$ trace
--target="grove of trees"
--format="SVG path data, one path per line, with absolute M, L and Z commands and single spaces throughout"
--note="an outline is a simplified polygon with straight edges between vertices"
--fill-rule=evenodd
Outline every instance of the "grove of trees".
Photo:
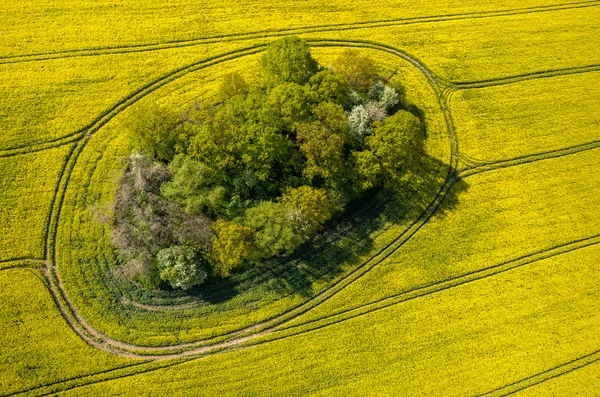
M 383 187 L 399 189 L 421 151 L 422 127 L 419 118 L 402 108 L 401 97 L 402 87 L 391 84 L 381 77 L 374 61 L 349 48 L 343 52 L 331 68 L 322 66 L 312 57 L 308 44 L 297 37 L 287 37 L 269 44 L 260 61 L 260 76 L 257 83 L 250 84 L 238 73 L 229 74 L 222 81 L 217 104 L 197 103 L 182 115 L 160 106 L 141 108 L 131 116 L 126 127 L 140 151 L 131 155 L 118 192 L 112 238 L 129 276 L 149 287 L 191 288 L 211 277 L 227 277 L 241 264 L 256 265 L 272 257 L 289 254 L 324 228 L 328 221 L 342 213 L 349 203 L 361 197 L 368 190 Z

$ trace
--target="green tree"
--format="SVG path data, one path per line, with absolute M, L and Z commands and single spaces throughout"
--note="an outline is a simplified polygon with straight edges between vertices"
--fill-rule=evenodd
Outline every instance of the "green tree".
M 367 190 L 379 186 L 383 177 L 383 169 L 379 160 L 371 150 L 365 150 L 353 152 L 358 170 L 359 174 L 359 179 L 362 189 Z
M 279 121 L 278 125 L 279 129 L 293 131 L 297 123 L 310 117 L 311 113 L 311 104 L 315 99 L 310 97 L 310 92 L 305 87 L 295 83 L 289 83 L 285 82 L 273 87 L 269 92 L 267 103 L 265 105 L 275 112 Z
M 327 220 L 331 219 L 332 213 L 332 207 L 326 193 L 323 189 L 318 189 L 308 186 L 302 186 L 298 188 L 289 189 L 281 196 L 280 201 L 287 210 L 287 216 L 293 224 L 294 231 L 301 236 L 302 240 L 307 240 L 320 230 Z
M 131 137 L 133 143 L 139 150 L 148 154 L 161 161 L 168 161 L 172 160 L 176 152 L 176 148 L 182 138 L 180 136 L 183 132 L 180 128 L 181 120 L 179 115 L 171 109 L 154 104 L 150 105 L 135 107 L 130 116 L 125 120 L 124 124 Z
M 309 82 L 311 88 L 317 97 L 318 101 L 323 102 L 332 102 L 345 107 L 348 103 L 351 90 L 349 84 L 345 75 L 332 70 L 322 70 L 311 77 Z
M 343 151 L 344 140 L 341 135 L 333 131 L 320 121 L 310 122 L 299 125 L 297 133 L 297 139 L 300 145 L 300 151 L 305 155 L 307 160 L 302 174 L 312 181 L 316 178 L 321 178 L 326 181 L 334 178 L 342 172 L 344 161 L 344 149 Z
M 220 171 L 225 171 L 234 167 L 236 162 L 235 149 L 234 143 L 236 138 L 232 130 L 225 125 L 213 119 L 209 119 L 204 123 L 194 126 L 194 134 L 190 141 L 188 152 L 191 157 L 205 164 L 210 164 L 211 168 Z
M 365 138 L 365 146 L 371 154 L 361 154 L 362 158 L 361 174 L 368 180 L 377 172 L 373 171 L 378 168 L 374 163 L 378 163 L 386 184 L 390 187 L 396 187 L 398 182 L 414 167 L 414 162 L 421 152 L 422 132 L 420 120 L 412 114 L 406 111 L 399 111 L 383 121 L 373 123 L 373 133 Z
M 172 176 L 170 181 L 162 185 L 161 190 L 162 195 L 167 198 L 182 204 L 187 212 L 195 214 L 205 213 L 215 216 L 220 213 L 222 213 L 227 206 L 225 187 L 223 186 L 226 176 L 203 163 L 198 161 L 187 155 L 182 154 L 178 154 L 169 165 L 169 170 Z
M 169 283 L 172 288 L 180 288 L 185 290 L 199 284 L 203 283 L 207 276 L 206 272 L 203 268 L 206 264 L 202 257 L 198 254 L 194 248 L 187 246 L 173 246 L 160 250 L 157 255 L 157 263 L 161 279 Z
M 351 87 L 360 92 L 367 93 L 376 81 L 378 77 L 378 67 L 371 58 L 360 54 L 357 50 L 347 49 L 335 60 L 334 65 L 335 70 L 345 75 Z
M 250 228 L 231 222 L 223 220 L 217 220 L 213 226 L 216 237 L 213 243 L 213 255 L 216 260 L 214 271 L 223 277 L 229 276 L 232 270 L 245 260 L 253 257 L 256 250 L 252 242 L 252 232 Z
M 269 257 L 283 253 L 293 251 L 302 241 L 301 237 L 295 233 L 292 222 L 288 218 L 287 208 L 283 204 L 268 201 L 264 201 L 256 206 L 248 209 L 244 216 L 244 225 L 250 228 L 254 235 L 254 242 L 259 249 L 262 257 Z
M 292 82 L 302 84 L 308 81 L 312 75 L 316 73 L 318 69 L 318 64 L 311 54 L 307 42 L 295 36 L 289 36 L 273 42 L 268 45 L 265 52 L 260 61 L 262 77 L 266 84 L 273 85 L 284 82 Z
M 236 154 L 240 162 L 240 166 L 247 170 L 251 170 L 259 181 L 265 182 L 274 178 L 279 171 L 285 168 L 284 164 L 289 163 L 291 154 L 294 149 L 294 143 L 287 137 L 283 135 L 272 127 L 248 122 L 235 129 L 236 140 L 235 144 L 236 148 Z
M 233 72 L 235 73 L 230 73 L 224 76 L 220 86 L 218 95 L 221 100 L 226 100 L 238 95 L 242 95 L 247 94 L 249 90 L 249 86 L 246 82 L 243 76 L 238 72 Z
M 342 106 L 338 104 L 330 102 L 322 102 L 313 107 L 312 111 L 315 119 L 321 123 L 333 133 L 337 134 L 343 137 L 347 137 L 348 120 Z

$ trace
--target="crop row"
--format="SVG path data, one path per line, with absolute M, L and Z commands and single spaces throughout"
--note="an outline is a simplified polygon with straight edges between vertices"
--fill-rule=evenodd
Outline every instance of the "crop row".
M 39 61 L 52 59 L 122 53 L 152 51 L 215 43 L 226 41 L 247 40 L 279 37 L 285 35 L 294 35 L 323 32 L 385 27 L 392 26 L 474 19 L 491 18 L 534 13 L 594 7 L 600 3 L 595 0 L 549 5 L 526 7 L 518 7 L 513 9 L 469 12 L 463 13 L 454 13 L 404 18 L 336 24 L 329 24 L 291 28 L 284 28 L 264 30 L 242 33 L 224 34 L 184 40 L 174 40 L 150 44 L 119 45 L 107 47 L 95 47 L 73 50 L 24 54 L 0 57 L 0 64 Z

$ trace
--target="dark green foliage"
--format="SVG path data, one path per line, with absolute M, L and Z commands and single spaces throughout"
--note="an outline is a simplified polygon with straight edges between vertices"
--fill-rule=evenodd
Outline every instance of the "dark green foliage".
M 350 86 L 345 75 L 342 74 L 335 71 L 326 69 L 319 72 L 310 78 L 310 86 L 312 90 L 316 95 L 319 102 L 332 102 L 342 106 L 347 106 L 349 101 L 351 90 Z
M 147 157 L 133 155 L 131 167 L 124 178 L 119 196 L 114 240 L 126 264 L 144 265 L 138 273 L 147 277 L 151 274 L 175 288 L 188 288 L 201 282 L 210 274 L 226 277 L 243 262 L 255 263 L 277 256 L 291 253 L 321 230 L 329 219 L 369 189 L 385 186 L 397 186 L 419 153 L 420 120 L 403 110 L 386 119 L 398 102 L 398 92 L 378 79 L 376 65 L 369 59 L 349 49 L 338 60 L 339 70 L 319 69 L 304 41 L 294 37 L 289 37 L 270 44 L 260 62 L 264 85 L 248 85 L 238 73 L 225 76 L 219 93 L 220 103 L 213 105 L 197 104 L 183 115 L 173 134 L 162 133 L 166 140 L 154 145 L 154 158 L 169 161 L 168 167 L 155 164 Z
M 360 172 L 365 180 L 375 184 L 381 178 L 389 188 L 395 188 L 405 175 L 414 168 L 413 163 L 421 154 L 422 131 L 419 119 L 411 113 L 402 110 L 382 121 L 373 123 L 373 133 L 365 138 L 365 151 L 358 155 Z

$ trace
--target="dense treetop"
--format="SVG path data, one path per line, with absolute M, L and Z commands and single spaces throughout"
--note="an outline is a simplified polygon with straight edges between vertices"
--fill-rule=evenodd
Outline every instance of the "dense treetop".
M 260 60 L 261 74 L 258 84 L 250 84 L 237 72 L 223 78 L 217 104 L 197 103 L 182 115 L 162 107 L 148 107 L 138 110 L 126 125 L 141 152 L 131 156 L 118 193 L 113 239 L 129 276 L 151 287 L 166 286 L 185 289 L 201 283 L 209 276 L 226 277 L 242 263 L 255 264 L 272 257 L 292 252 L 322 229 L 328 220 L 342 213 L 349 203 L 361 197 L 366 190 L 382 187 L 397 189 L 409 173 L 414 160 L 420 153 L 422 130 L 420 120 L 401 106 L 401 87 L 390 84 L 379 75 L 377 65 L 370 59 L 350 49 L 342 53 L 331 68 L 320 66 L 312 56 L 307 43 L 295 37 L 288 37 L 269 44 Z

